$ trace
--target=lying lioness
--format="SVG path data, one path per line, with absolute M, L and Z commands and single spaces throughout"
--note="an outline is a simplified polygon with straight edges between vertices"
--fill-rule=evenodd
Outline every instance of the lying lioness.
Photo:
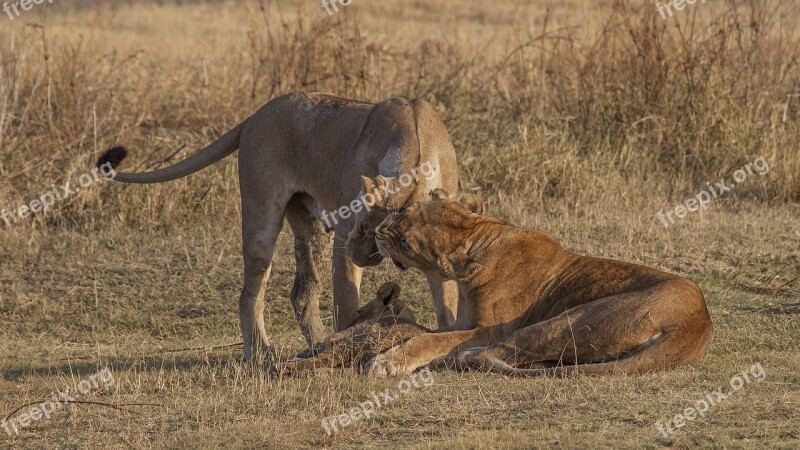
M 416 323 L 415 317 L 404 301 L 399 299 L 400 287 L 395 283 L 390 282 L 382 285 L 378 290 L 374 299 L 359 310 L 356 318 L 347 329 L 327 339 L 320 347 L 318 355 L 308 358 L 299 358 L 273 367 L 273 372 L 286 373 L 293 373 L 324 368 L 353 367 L 360 368 L 364 362 L 393 347 L 430 330 Z
M 375 231 L 378 247 L 399 266 L 416 268 L 427 274 L 436 273 L 447 279 L 457 280 L 462 295 L 454 331 L 421 335 L 378 356 L 366 364 L 367 371 L 374 376 L 406 374 L 440 357 L 471 367 L 520 375 L 611 374 L 633 374 L 665 369 L 699 360 L 704 354 L 713 327 L 702 293 L 694 283 L 684 278 L 640 265 L 576 255 L 563 250 L 553 238 L 545 233 L 517 228 L 500 220 L 468 210 L 441 191 L 433 191 L 434 201 L 417 204 L 388 216 Z

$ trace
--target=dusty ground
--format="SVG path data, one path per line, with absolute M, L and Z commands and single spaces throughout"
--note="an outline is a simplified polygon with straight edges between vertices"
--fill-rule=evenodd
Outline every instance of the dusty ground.
M 648 114 L 622 91 L 581 105 L 616 105 L 631 99 L 630 112 L 607 123 L 568 102 L 573 88 L 558 85 L 515 92 L 560 68 L 530 65 L 531 57 L 555 48 L 514 49 L 544 30 L 574 25 L 572 37 L 593 36 L 612 6 L 575 0 L 554 7 L 549 16 L 545 2 L 356 1 L 331 19 L 314 1 L 268 4 L 262 14 L 258 3 L 194 2 L 96 7 L 93 2 L 43 5 L 13 21 L 0 16 L 0 57 L 4 84 L 0 91 L 0 208 L 10 209 L 89 169 L 98 152 L 114 142 L 130 143 L 135 152 L 130 167 L 159 167 L 202 146 L 277 93 L 302 88 L 323 89 L 365 99 L 422 95 L 434 102 L 452 132 L 467 183 L 482 187 L 490 213 L 524 226 L 548 231 L 574 252 L 643 263 L 689 277 L 704 290 L 715 329 L 704 361 L 669 372 L 633 377 L 516 380 L 488 374 L 433 373 L 431 382 L 398 395 L 398 380 L 373 380 L 348 371 L 296 379 L 279 379 L 240 361 L 241 348 L 233 345 L 240 340 L 236 302 L 242 281 L 235 156 L 194 177 L 161 186 L 127 186 L 98 183 L 56 206 L 51 213 L 10 226 L 0 222 L 0 413 L 4 417 L 26 403 L 46 400 L 109 367 L 113 378 L 103 378 L 79 399 L 121 407 L 73 403 L 21 428 L 21 410 L 12 415 L 20 433 L 0 433 L 0 448 L 279 448 L 290 447 L 553 448 L 798 448 L 800 441 L 800 199 L 797 102 L 798 70 L 787 55 L 764 61 L 751 58 L 750 78 L 781 81 L 740 101 L 731 82 L 730 102 L 685 111 L 688 125 L 668 127 L 670 109 Z M 269 328 L 277 348 L 287 355 L 304 347 L 288 301 L 294 268 L 290 235 L 286 229 L 280 240 L 267 296 Z M 665 229 L 656 217 L 762 154 L 771 166 L 768 173 L 753 176 L 734 191 Z M 421 276 L 385 265 L 367 272 L 363 292 L 368 299 L 382 281 L 399 280 L 419 317 L 432 326 L 432 308 Z M 320 421 L 345 412 L 387 390 L 396 399 L 329 437 Z M 666 437 L 655 427 L 719 389 L 732 394 Z M 792 9 L 771 32 L 786 42 L 798 12 Z M 764 378 L 753 375 L 734 393 L 730 383 L 755 366 L 763 369 Z M 616 122 L 636 124 L 614 141 Z M 709 87 L 708 95 L 686 105 L 726 97 Z M 491 68 L 506 59 L 511 67 L 499 77 Z M 324 320 L 329 324 L 331 295 L 322 299 Z M 697 5 L 698 16 L 715 14 L 710 5 Z M 363 46 L 353 39 L 354 11 Z M 328 21 L 340 21 L 339 29 L 319 30 Z M 343 37 L 329 48 L 321 37 Z M 659 123 L 657 128 L 637 128 L 645 120 Z M 682 84 L 680 70 L 667 83 Z

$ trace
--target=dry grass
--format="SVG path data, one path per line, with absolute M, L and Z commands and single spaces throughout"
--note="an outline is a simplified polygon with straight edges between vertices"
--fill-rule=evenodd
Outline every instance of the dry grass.
M 465 180 L 483 188 L 490 211 L 518 224 L 548 231 L 576 252 L 644 263 L 691 277 L 704 289 L 716 327 L 706 360 L 692 367 L 635 378 L 510 380 L 492 375 L 437 373 L 434 386 L 410 394 L 329 438 L 319 422 L 396 385 L 397 380 L 374 381 L 349 373 L 279 380 L 239 362 L 240 348 L 168 353 L 164 350 L 221 345 L 239 340 L 236 306 L 241 280 L 238 191 L 234 157 L 187 179 L 154 186 L 98 184 L 56 205 L 55 209 L 0 231 L 0 414 L 73 385 L 108 364 L 117 382 L 85 398 L 114 404 L 155 402 L 163 407 L 130 407 L 131 413 L 86 405 L 69 406 L 9 439 L 0 431 L 0 445 L 23 448 L 372 446 L 459 447 L 798 447 L 800 398 L 800 207 L 800 74 L 798 56 L 800 13 L 792 1 L 758 1 L 699 3 L 664 23 L 649 2 L 546 2 L 358 1 L 331 18 L 316 4 L 296 0 L 280 3 L 235 2 L 131 3 L 97 6 L 91 1 L 37 6 L 18 20 L 0 20 L 0 209 L 14 208 L 89 170 L 98 153 L 113 142 L 134 148 L 130 166 L 142 170 L 170 164 L 211 141 L 275 95 L 299 89 L 321 90 L 372 101 L 394 96 L 423 97 L 436 105 L 453 136 Z M 268 292 L 270 328 L 279 347 L 288 354 L 304 345 L 287 301 L 293 274 L 291 235 L 282 235 Z M 761 155 L 768 159 L 771 172 L 751 179 L 704 210 L 665 230 L 655 217 Z M 675 414 L 756 362 L 764 364 L 766 381 L 750 385 L 666 439 L 652 425 Z M 399 277 L 415 308 L 429 325 L 433 319 L 422 277 L 383 266 L 366 274 L 365 297 L 384 281 Z M 323 315 L 330 315 L 329 294 L 323 301 Z

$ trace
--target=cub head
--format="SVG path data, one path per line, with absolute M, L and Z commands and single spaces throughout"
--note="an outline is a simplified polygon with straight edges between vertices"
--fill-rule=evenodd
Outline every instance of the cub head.
M 356 318 L 348 326 L 348 328 L 358 324 L 369 320 L 386 319 L 391 319 L 395 322 L 405 322 L 416 323 L 416 318 L 405 302 L 399 299 L 399 295 L 401 290 L 400 286 L 392 282 L 386 282 L 378 290 L 373 300 L 358 310 Z
M 404 184 L 399 182 L 398 178 L 380 176 L 374 178 L 362 177 L 363 187 L 359 199 L 364 209 L 355 215 L 353 227 L 348 235 L 347 244 L 348 253 L 355 264 L 361 267 L 373 266 L 379 264 L 383 258 L 375 242 L 375 228 L 385 219 L 388 214 L 401 208 L 411 196 L 416 186 L 412 184 Z
M 416 268 L 426 273 L 435 272 L 447 279 L 468 281 L 483 267 L 469 257 L 468 252 L 475 239 L 479 238 L 475 232 L 478 225 L 484 223 L 502 223 L 501 221 L 480 214 L 483 208 L 479 199 L 473 194 L 461 194 L 455 198 L 438 189 L 431 192 L 432 201 L 421 203 L 416 203 L 405 209 L 389 214 L 375 230 L 376 243 L 384 256 L 390 257 L 398 268 L 405 269 L 411 267 Z

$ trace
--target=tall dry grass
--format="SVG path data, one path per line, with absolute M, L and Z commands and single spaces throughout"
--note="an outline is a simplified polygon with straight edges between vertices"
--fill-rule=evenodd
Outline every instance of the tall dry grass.
M 612 201 L 621 196 L 663 201 L 682 199 L 763 154 L 771 165 L 770 175 L 748 183 L 729 198 L 780 203 L 800 201 L 800 163 L 798 37 L 789 27 L 797 22 L 797 8 L 791 3 L 773 0 L 748 0 L 686 10 L 682 16 L 664 22 L 649 5 L 636 9 L 628 1 L 614 1 L 600 31 L 587 38 L 574 26 L 555 25 L 547 16 L 539 28 L 519 27 L 506 51 L 494 56 L 442 39 L 427 39 L 410 51 L 365 33 L 357 18 L 347 15 L 289 18 L 262 5 L 251 14 L 247 42 L 231 41 L 229 48 L 210 54 L 201 62 L 165 61 L 154 64 L 138 54 L 97 54 L 86 49 L 81 39 L 53 40 L 45 26 L 32 26 L 0 33 L 0 206 L 11 209 L 90 169 L 98 153 L 111 144 L 124 143 L 135 151 L 125 169 L 145 170 L 172 163 L 219 136 L 272 97 L 295 90 L 321 90 L 372 101 L 394 96 L 421 97 L 435 103 L 452 133 L 466 178 L 485 189 L 488 197 L 523 196 L 525 206 Z M 191 178 L 139 191 L 114 187 L 90 190 L 25 223 L 35 227 L 68 226 L 91 229 L 102 223 L 168 224 L 199 214 L 236 215 L 238 206 L 234 160 L 229 160 Z
M 465 181 L 482 186 L 492 214 L 553 233 L 571 252 L 641 263 L 691 278 L 704 292 L 716 328 L 706 357 L 696 365 L 639 377 L 503 380 L 492 374 L 437 372 L 435 388 L 412 394 L 328 438 L 319 419 L 343 412 L 398 382 L 337 373 L 292 380 L 269 377 L 261 368 L 240 364 L 240 348 L 172 352 L 176 349 L 210 347 L 240 341 L 236 301 L 242 285 L 235 155 L 185 180 L 150 186 L 101 184 L 56 205 L 55 210 L 7 229 L 0 219 L 0 412 L 45 398 L 110 365 L 118 383 L 85 399 L 116 403 L 156 403 L 164 408 L 133 408 L 130 413 L 78 404 L 38 422 L 7 442 L 19 448 L 130 447 L 307 447 L 404 446 L 433 447 L 790 447 L 797 441 L 798 305 L 798 156 L 797 8 L 793 0 L 702 2 L 663 22 L 651 2 L 596 2 L 584 0 L 518 0 L 467 2 L 460 0 L 360 1 L 329 18 L 317 2 L 252 0 L 72 1 L 39 6 L 12 24 L 0 17 L 0 209 L 13 208 L 92 168 L 99 152 L 119 142 L 132 149 L 125 171 L 163 167 L 207 144 L 276 95 L 297 89 L 322 90 L 374 101 L 392 96 L 423 97 L 434 103 L 453 135 Z M 292 237 L 280 236 L 267 296 L 266 314 L 273 343 L 288 356 L 305 347 L 288 300 L 295 274 Z M 763 154 L 773 167 L 768 175 L 753 177 L 703 211 L 666 230 L 654 216 Z M 769 376 L 664 439 L 652 424 L 675 414 L 757 361 Z M 362 292 L 367 298 L 383 281 L 397 281 L 423 324 L 435 324 L 428 287 L 418 271 L 399 274 L 389 262 L 365 272 Z M 332 291 L 326 288 L 321 301 L 323 320 L 331 324 Z

